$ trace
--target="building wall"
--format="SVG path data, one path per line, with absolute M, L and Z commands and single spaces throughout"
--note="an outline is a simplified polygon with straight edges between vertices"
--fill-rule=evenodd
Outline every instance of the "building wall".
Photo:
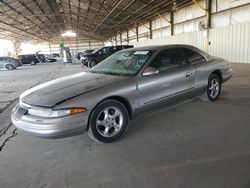
M 14 46 L 12 41 L 3 39 L 0 39 L 0 56 L 14 56 Z
M 138 26 L 138 42 L 136 35 L 136 28 L 129 29 L 129 43 L 138 46 L 140 46 L 170 44 L 190 44 L 208 52 L 212 55 L 224 58 L 230 61 L 235 62 L 250 63 L 250 38 L 250 0 L 213 0 L 212 5 L 211 28 L 208 35 L 206 31 L 200 31 L 198 25 L 200 21 L 206 21 L 207 20 L 205 11 L 204 11 L 193 4 L 187 7 L 174 11 L 174 36 L 171 36 L 170 29 L 170 24 L 165 20 L 170 20 L 170 14 L 163 14 L 164 18 L 160 17 L 156 19 L 152 20 L 152 39 L 150 39 L 149 30 L 146 26 L 149 26 L 149 21 Z M 198 2 L 206 9 L 206 1 L 203 0 Z M 119 37 L 117 37 L 117 43 L 127 44 L 123 40 L 119 42 Z M 211 43 L 207 47 L 207 39 Z M 125 36 L 125 31 L 121 34 Z

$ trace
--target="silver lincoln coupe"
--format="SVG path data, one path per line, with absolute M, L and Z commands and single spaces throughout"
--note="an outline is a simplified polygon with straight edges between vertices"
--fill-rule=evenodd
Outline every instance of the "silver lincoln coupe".
M 62 137 L 78 134 L 87 131 L 90 137 L 97 141 L 106 143 L 115 141 L 122 136 L 127 128 L 128 122 L 135 115 L 147 109 L 151 109 L 157 105 L 165 106 L 177 101 L 185 100 L 199 96 L 202 100 L 214 102 L 219 98 L 221 90 L 222 84 L 232 76 L 233 72 L 230 64 L 224 59 L 213 57 L 202 51 L 192 46 L 184 45 L 168 45 L 164 46 L 155 46 L 136 48 L 119 51 L 103 61 L 88 71 L 60 78 L 37 86 L 24 92 L 20 97 L 20 101 L 12 111 L 11 119 L 13 124 L 19 129 L 41 137 L 53 138 Z

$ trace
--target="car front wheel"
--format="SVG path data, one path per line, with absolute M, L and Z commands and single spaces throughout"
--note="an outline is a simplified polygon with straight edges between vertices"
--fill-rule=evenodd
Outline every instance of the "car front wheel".
M 209 101 L 213 102 L 217 100 L 219 98 L 221 91 L 221 81 L 220 77 L 216 74 L 211 74 L 213 75 L 210 75 L 208 82 L 207 88 L 204 94 L 201 96 L 201 100 L 205 101 Z
M 114 142 L 122 136 L 126 130 L 129 118 L 128 112 L 125 106 L 121 102 L 114 100 L 106 100 L 98 105 L 94 110 L 91 115 L 89 122 L 89 126 L 88 131 L 89 136 L 96 141 L 106 143 Z

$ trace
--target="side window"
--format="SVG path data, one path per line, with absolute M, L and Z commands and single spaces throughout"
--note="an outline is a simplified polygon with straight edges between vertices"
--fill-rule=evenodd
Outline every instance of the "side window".
M 104 47 L 106 48 L 101 48 L 103 49 L 99 50 L 98 54 L 101 55 L 107 54 L 108 52 L 108 48 Z
M 116 47 L 114 46 L 115 47 L 110 47 L 109 49 L 110 53 L 112 53 L 116 52 Z
M 124 49 L 122 46 L 118 46 L 116 50 L 117 51 Z
M 206 61 L 206 59 L 200 54 L 199 53 L 187 48 L 183 48 L 185 54 L 188 60 L 191 65 L 195 65 Z
M 151 65 L 149 66 L 158 69 L 160 73 L 163 72 L 178 70 L 180 68 L 187 65 L 184 57 L 180 49 L 176 48 L 177 49 L 171 49 L 165 50 L 161 52 L 160 53 L 155 59 Z
M 103 48 L 103 54 L 108 54 L 109 52 L 109 48 Z

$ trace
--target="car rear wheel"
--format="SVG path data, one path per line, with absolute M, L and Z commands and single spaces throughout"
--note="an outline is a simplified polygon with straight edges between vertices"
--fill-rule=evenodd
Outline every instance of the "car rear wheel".
M 88 67 L 91 68 L 95 66 L 96 64 L 97 63 L 93 60 L 92 60 L 88 62 Z
M 124 133 L 126 130 L 129 118 L 128 112 L 126 108 L 121 102 L 114 100 L 106 100 L 98 105 L 94 110 L 91 115 L 89 122 L 88 135 L 94 140 L 99 142 L 108 143 L 113 142 L 120 138 Z
M 212 102 L 216 101 L 219 97 L 221 92 L 221 81 L 220 77 L 216 74 L 211 74 L 213 75 L 210 75 L 208 82 L 207 88 L 204 94 L 200 97 L 201 99 L 201 100 L 209 102 L 209 101 Z
M 15 67 L 13 65 L 9 64 L 8 64 L 4 67 L 8 70 L 13 70 Z

